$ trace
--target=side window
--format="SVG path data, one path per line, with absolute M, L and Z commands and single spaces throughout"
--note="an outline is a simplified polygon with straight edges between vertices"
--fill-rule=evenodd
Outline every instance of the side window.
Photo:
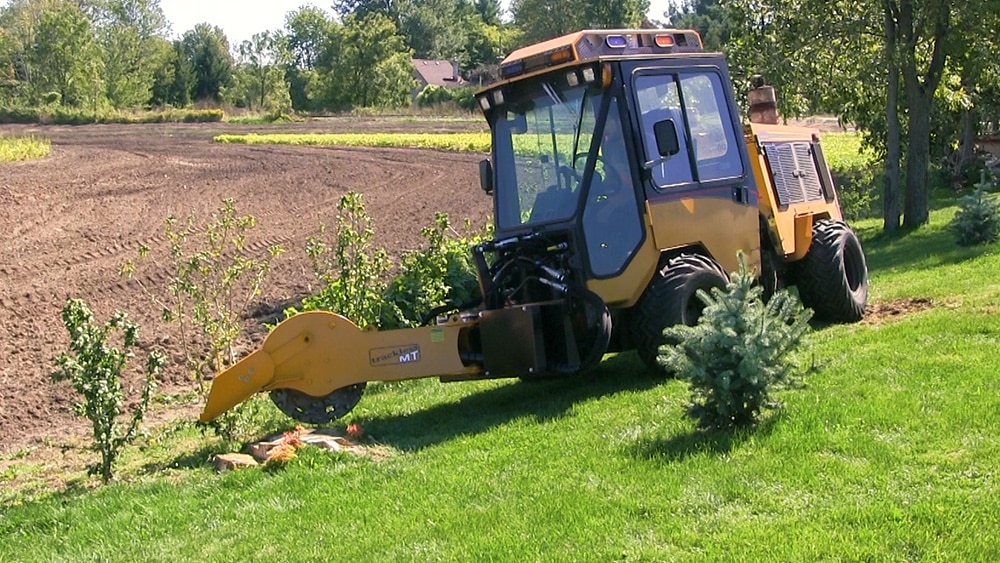
M 682 115 L 679 88 L 676 74 L 658 74 L 656 75 L 641 75 L 636 78 L 636 88 L 639 105 L 645 161 L 658 163 L 651 168 L 653 181 L 657 188 L 693 182 L 694 178 L 688 156 L 688 139 Z M 674 121 L 681 150 L 677 154 L 665 160 L 659 155 L 653 130 L 655 123 L 669 119 Z
M 720 76 L 711 72 L 638 75 L 635 80 L 637 96 L 641 117 L 644 154 L 647 163 L 653 163 L 651 174 L 656 187 L 668 187 L 697 182 L 704 182 L 739 176 L 744 171 L 736 136 L 726 102 L 725 92 Z M 678 154 L 664 160 L 658 153 L 653 128 L 656 123 L 668 119 L 673 120 L 677 131 L 680 150 Z
M 741 175 L 743 167 L 720 77 L 714 72 L 681 76 L 681 89 L 684 95 L 684 107 L 697 170 L 698 179 L 702 182 L 727 178 Z
M 599 155 L 583 214 L 584 237 L 586 242 L 591 270 L 598 278 L 613 275 L 622 269 L 642 241 L 643 231 L 622 126 L 619 117 L 617 100 L 612 97 L 610 110 L 600 141 Z

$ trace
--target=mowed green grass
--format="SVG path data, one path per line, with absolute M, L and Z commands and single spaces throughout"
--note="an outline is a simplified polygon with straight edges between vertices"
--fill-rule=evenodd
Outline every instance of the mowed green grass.
M 586 376 L 542 383 L 498 382 L 441 384 L 431 380 L 372 386 L 348 420 L 360 423 L 383 454 L 375 458 L 327 454 L 307 448 L 284 470 L 216 474 L 205 463 L 215 447 L 185 431 L 149 440 L 142 455 L 132 451 L 124 482 L 89 491 L 44 496 L 0 508 L 0 561 L 107 560 L 163 561 L 269 559 L 288 561 L 627 561 L 702 560 L 717 561 L 910 560 L 995 561 L 1000 555 L 1000 496 L 996 475 L 1000 456 L 1000 401 L 995 370 L 1000 363 L 1000 283 L 993 274 L 1000 268 L 1000 244 L 966 250 L 954 246 L 945 226 L 955 207 L 933 210 L 929 227 L 897 237 L 881 236 L 878 221 L 858 222 L 871 269 L 871 298 L 875 309 L 900 300 L 931 299 L 931 308 L 878 323 L 817 327 L 800 359 L 808 369 L 801 388 L 780 393 L 785 407 L 753 430 L 734 434 L 701 434 L 683 416 L 687 390 L 683 382 L 650 379 L 631 353 L 610 357 Z
M 48 155 L 51 149 L 51 145 L 49 141 L 33 137 L 16 137 L 0 135 L 0 162 L 11 162 L 43 158 Z
M 861 168 L 870 157 L 869 153 L 863 151 L 862 138 L 859 134 L 852 132 L 827 132 L 821 134 L 821 141 L 824 155 L 831 170 L 848 170 L 854 168 Z

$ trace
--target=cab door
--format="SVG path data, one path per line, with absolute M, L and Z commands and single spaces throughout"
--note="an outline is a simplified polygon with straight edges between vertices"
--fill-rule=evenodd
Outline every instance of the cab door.
M 623 65 L 631 93 L 630 99 L 640 135 L 644 190 L 655 244 L 662 250 L 687 246 L 701 246 L 729 272 L 738 269 L 737 252 L 744 251 L 750 267 L 759 265 L 758 205 L 757 194 L 727 71 L 722 60 L 685 57 L 652 65 L 639 62 Z M 657 123 L 672 122 L 680 150 L 674 155 L 661 156 L 654 133 Z

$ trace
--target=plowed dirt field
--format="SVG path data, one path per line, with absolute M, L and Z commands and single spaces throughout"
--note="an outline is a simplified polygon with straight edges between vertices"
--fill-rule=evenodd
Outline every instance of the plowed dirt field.
M 70 414 L 74 394 L 68 383 L 52 383 L 53 358 L 69 344 L 59 315 L 67 298 L 78 297 L 90 303 L 101 322 L 116 309 L 125 310 L 139 323 L 144 347 L 161 347 L 175 360 L 166 367 L 162 391 L 189 389 L 178 363 L 180 345 L 171 328 L 163 324 L 139 282 L 161 287 L 169 277 L 167 267 L 142 267 L 137 281 L 118 277 L 120 264 L 135 257 L 140 243 L 165 254 L 164 221 L 168 215 L 184 216 L 191 213 L 203 220 L 227 198 L 235 198 L 238 212 L 257 216 L 257 226 L 251 233 L 251 247 L 262 254 L 269 245 L 280 244 L 287 250 L 278 260 L 255 311 L 272 311 L 308 293 L 314 278 L 303 245 L 322 223 L 335 225 L 337 202 L 349 190 L 362 193 L 376 229 L 376 243 L 394 254 L 421 246 L 420 228 L 431 225 L 436 212 L 447 212 L 456 224 L 467 217 L 480 226 L 490 214 L 490 199 L 479 190 L 477 163 L 484 155 L 421 150 L 225 145 L 213 143 L 212 135 L 224 132 L 482 132 L 481 122 L 343 118 L 280 126 L 256 127 L 219 124 L 54 127 L 0 126 L 0 134 L 31 134 L 51 139 L 53 146 L 50 157 L 35 162 L 0 164 L 0 454 L 28 447 L 59 431 L 85 436 L 88 428 Z

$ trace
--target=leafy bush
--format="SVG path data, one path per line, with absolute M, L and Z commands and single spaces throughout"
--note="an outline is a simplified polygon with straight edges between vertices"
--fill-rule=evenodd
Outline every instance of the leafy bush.
M 302 309 L 335 311 L 362 327 L 378 325 L 383 315 L 385 282 L 391 263 L 385 250 L 373 246 L 372 239 L 374 232 L 371 219 L 366 212 L 362 195 L 352 192 L 343 196 L 338 205 L 338 226 L 335 243 L 331 246 L 323 237 L 327 231 L 325 225 L 320 226 L 320 237 L 308 237 L 306 250 L 312 264 L 313 270 L 322 287 L 319 293 L 303 300 Z M 295 310 L 288 310 L 286 314 L 294 314 Z
M 477 275 L 470 251 L 471 246 L 488 235 L 488 230 L 475 237 L 447 238 L 447 234 L 451 229 L 448 214 L 438 213 L 435 218 L 435 226 L 422 228 L 421 234 L 428 244 L 425 249 L 404 253 L 399 272 L 389 284 L 383 299 L 394 306 L 392 311 L 399 312 L 398 316 L 382 322 L 384 328 L 419 326 L 432 311 L 443 306 L 462 308 L 470 306 L 481 299 Z
M 447 214 L 437 214 L 434 226 L 422 229 L 421 234 L 427 242 L 427 248 L 403 253 L 398 273 L 389 280 L 392 265 L 385 249 L 375 247 L 372 242 L 374 232 L 371 218 L 367 215 L 361 194 L 348 193 L 340 201 L 336 241 L 332 244 L 322 239 L 327 230 L 321 225 L 321 236 L 308 238 L 306 251 L 312 262 L 314 273 L 323 288 L 316 294 L 303 300 L 302 310 L 328 310 L 343 315 L 362 327 L 373 325 L 384 329 L 419 326 L 427 315 L 439 307 L 457 307 L 476 302 L 479 298 L 478 280 L 469 249 L 477 240 L 491 235 L 488 228 L 476 235 L 465 237 L 449 237 L 448 232 L 453 232 Z M 296 314 L 296 309 L 289 309 L 285 315 Z
M 761 300 L 762 288 L 754 283 L 754 276 L 748 271 L 741 253 L 739 271 L 734 273 L 725 290 L 713 288 L 711 295 L 699 289 L 698 296 L 706 305 L 697 325 L 670 327 L 665 332 L 669 342 L 679 342 L 660 347 L 659 362 L 690 382 L 693 402 L 688 413 L 704 428 L 729 428 L 749 426 L 757 422 L 762 409 L 776 407 L 771 393 L 789 383 L 794 365 L 786 356 L 797 347 L 809 328 L 810 310 L 803 309 L 797 297 L 783 290 L 773 295 L 766 305 Z
M 953 234 L 958 245 L 963 246 L 971 246 L 990 243 L 997 241 L 1000 234 L 1000 207 L 995 199 L 991 198 L 987 191 L 993 188 L 994 184 L 987 180 L 984 172 L 973 193 L 962 197 L 958 203 L 959 209 L 949 225 L 949 229 Z
M 179 225 L 176 217 L 171 216 L 166 219 L 166 236 L 170 244 L 171 272 L 166 299 L 154 294 L 149 288 L 143 288 L 161 309 L 163 320 L 177 324 L 189 374 L 201 396 L 207 399 L 208 387 L 204 384 L 216 373 L 234 364 L 237 360 L 235 346 L 242 333 L 242 320 L 254 299 L 261 294 L 261 289 L 271 269 L 271 262 L 284 251 L 280 246 L 269 247 L 264 257 L 254 257 L 247 245 L 247 235 L 256 225 L 255 216 L 238 214 L 234 200 L 228 198 L 205 225 L 196 225 L 194 217 L 189 215 L 183 225 Z M 236 441 L 248 423 L 249 417 L 239 409 L 251 408 L 245 403 L 209 423 L 218 434 L 229 441 Z M 130 262 L 122 266 L 122 275 L 132 276 L 137 266 Z M 140 247 L 140 259 L 148 257 L 149 249 Z
M 124 112 L 110 109 L 95 111 L 58 106 L 54 107 L 31 108 L 19 107 L 0 107 L 0 123 L 77 125 L 94 124 L 125 124 L 219 122 L 223 120 L 224 112 L 220 109 L 178 109 L 168 108 L 156 111 L 132 112 Z
M 124 397 L 121 375 L 128 360 L 135 355 L 130 351 L 138 344 L 138 326 L 127 321 L 125 313 L 117 312 L 102 326 L 97 325 L 90 309 L 83 300 L 73 299 L 67 302 L 62 311 L 63 322 L 70 335 L 70 351 L 59 355 L 55 361 L 59 370 L 52 375 L 55 380 L 69 380 L 84 400 L 74 405 L 75 412 L 91 421 L 93 429 L 94 447 L 101 455 L 101 462 L 92 469 L 92 474 L 99 472 L 103 482 L 107 483 L 112 477 L 112 467 L 123 448 L 133 440 L 147 410 L 155 385 L 155 379 L 164 362 L 163 356 L 157 350 L 150 353 L 147 360 L 143 388 L 128 425 L 123 431 L 117 421 L 124 411 Z M 112 335 L 121 332 L 124 347 L 120 349 L 108 343 Z

